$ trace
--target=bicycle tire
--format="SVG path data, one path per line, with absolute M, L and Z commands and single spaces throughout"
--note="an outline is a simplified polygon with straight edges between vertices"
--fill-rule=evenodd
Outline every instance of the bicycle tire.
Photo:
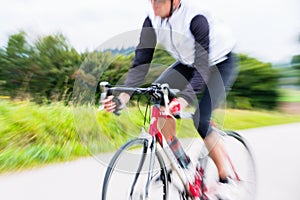
M 225 131 L 226 134 L 224 138 L 224 142 L 229 156 L 229 168 L 233 169 L 230 165 L 232 164 L 234 168 L 232 172 L 231 177 L 237 181 L 238 193 L 236 190 L 235 192 L 240 194 L 233 194 L 233 196 L 236 195 L 238 199 L 245 200 L 254 200 L 256 195 L 256 168 L 254 159 L 249 145 L 246 141 L 241 135 L 236 132 L 232 131 Z
M 244 138 L 239 134 L 233 131 L 221 131 L 217 133 L 219 133 L 227 153 L 226 160 L 227 160 L 226 165 L 230 177 L 233 181 L 233 183 L 225 187 L 225 197 L 222 197 L 222 194 L 220 196 L 220 191 L 224 196 L 224 188 L 218 183 L 219 177 L 216 166 L 215 165 L 211 158 L 207 157 L 203 159 L 203 166 L 205 170 L 205 186 L 207 190 L 204 195 L 204 199 L 222 199 L 224 198 L 246 200 L 254 200 L 256 195 L 256 169 L 254 159 L 250 147 Z
M 136 200 L 143 199 L 144 192 L 145 184 L 146 186 L 145 180 L 140 180 L 146 177 L 140 178 L 143 176 L 147 176 L 147 172 L 149 171 L 149 166 L 147 162 L 150 156 L 147 152 L 148 147 L 148 140 L 144 138 L 137 138 L 126 143 L 115 153 L 108 166 L 105 175 L 102 190 L 102 200 L 122 199 L 123 198 L 127 200 Z M 153 172 L 150 183 L 150 189 L 149 193 L 150 197 L 149 199 L 159 199 L 168 200 L 168 183 L 167 172 L 165 164 L 163 159 L 160 153 L 157 150 L 155 153 L 155 164 Z M 124 161 L 125 162 L 130 162 L 131 167 L 124 163 L 127 166 L 119 166 L 117 165 Z M 150 196 L 154 194 L 153 191 L 159 195 L 163 195 L 159 198 Z M 137 192 L 135 187 L 142 189 L 141 193 Z M 142 164 L 140 172 L 137 172 L 140 167 L 141 162 Z M 157 187 L 162 191 L 154 191 Z M 133 190 L 132 185 L 136 184 Z M 131 166 L 136 164 L 139 166 Z M 139 160 L 139 163 L 134 161 Z M 136 181 L 136 176 L 139 178 Z M 126 156 L 123 159 L 122 156 Z M 134 176 L 133 180 L 131 176 Z M 156 167 L 158 169 L 155 171 Z M 133 167 L 133 169 L 129 168 Z M 145 170 L 143 173 L 143 169 Z M 116 178 L 116 180 L 112 179 Z M 118 178 L 114 177 L 117 176 Z

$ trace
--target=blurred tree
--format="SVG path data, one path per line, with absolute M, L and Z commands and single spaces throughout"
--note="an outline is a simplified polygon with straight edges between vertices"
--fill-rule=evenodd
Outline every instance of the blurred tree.
M 30 84 L 31 88 L 31 93 L 34 94 L 35 99 L 40 102 L 44 99 L 51 100 L 66 100 L 69 98 L 73 88 L 74 80 L 72 76 L 74 72 L 78 69 L 81 63 L 82 59 L 81 55 L 77 53 L 75 49 L 71 47 L 66 38 L 61 34 L 56 34 L 39 38 L 34 44 L 34 48 L 33 61 L 38 68 L 35 73 L 31 80 Z
M 5 50 L 1 48 L 0 49 L 0 92 L 1 90 L 0 95 L 8 95 L 8 92 L 6 90 L 4 85 L 6 84 L 6 76 L 5 78 L 6 73 L 5 70 L 6 72 L 5 66 L 7 65 L 6 54 Z
M 0 50 L 0 85 L 2 89 L 13 98 L 30 98 L 37 102 L 42 102 L 45 100 L 61 100 L 68 99 L 73 88 L 74 80 L 72 76 L 75 70 L 77 70 L 82 60 L 82 56 L 76 52 L 76 50 L 70 46 L 65 37 L 61 34 L 52 35 L 41 37 L 31 46 L 26 40 L 26 36 L 25 32 L 21 31 L 19 33 L 11 35 L 8 40 L 6 48 Z
M 299 85 L 300 87 L 300 55 L 296 55 L 295 57 L 294 55 L 291 63 L 292 64 L 292 68 L 296 70 L 297 76 L 298 82 L 297 80 L 297 85 Z
M 114 58 L 109 51 L 103 52 L 94 51 L 90 53 L 87 52 L 83 54 L 85 58 L 82 63 L 79 69 L 75 71 L 72 76 L 75 80 L 73 99 L 73 103 L 81 105 L 84 104 L 94 104 L 96 90 L 100 81 L 108 81 L 113 84 L 116 83 L 112 81 L 117 78 L 116 77 L 121 75 L 121 71 L 117 71 L 120 73 L 111 73 L 116 70 L 112 67 L 109 66 L 113 64 L 112 63 Z
M 145 83 L 149 85 L 149 83 L 151 83 L 157 79 L 162 72 L 176 61 L 161 45 L 157 45 L 157 46 L 154 53 L 152 62 L 151 66 L 152 65 L 146 77 Z
M 116 55 L 111 58 L 111 62 L 107 67 L 105 70 L 105 71 L 101 77 L 101 80 L 105 80 L 113 84 L 124 84 L 125 76 L 124 76 L 128 71 L 131 66 L 133 59 L 133 54 L 131 54 L 127 56 L 119 54 L 117 55 Z
M 251 58 L 245 55 L 240 55 L 239 66 L 239 74 L 234 85 L 233 86 L 231 92 L 229 93 L 228 100 L 230 106 L 238 108 L 246 108 L 250 109 L 255 107 L 256 108 L 271 109 L 275 108 L 277 103 L 277 99 L 279 96 L 278 90 L 279 84 L 278 86 L 279 75 L 278 71 L 272 67 L 271 63 L 263 63 L 253 58 Z
M 32 62 L 31 58 L 32 52 L 32 48 L 26 40 L 26 36 L 25 32 L 21 31 L 19 33 L 11 35 L 8 40 L 6 48 L 0 52 L 1 59 L 0 63 L 1 71 L 0 76 L 2 80 L 4 79 L 2 86 L 7 93 L 13 98 L 18 97 L 22 97 L 28 98 L 28 92 L 29 82 L 35 70 L 35 66 Z
M 297 83 L 300 87 L 300 54 L 296 55 L 295 54 L 292 58 L 291 63 L 293 69 L 296 69 L 297 73 L 298 80 Z M 298 41 L 300 45 L 300 36 L 299 34 Z
M 6 48 L 0 50 L 0 84 L 1 90 L 6 91 L 13 97 L 30 95 L 36 102 L 42 102 L 45 100 L 69 100 L 72 92 L 76 93 L 74 98 L 77 102 L 90 103 L 94 100 L 93 96 L 98 85 L 99 81 L 108 81 L 113 84 L 122 84 L 126 74 L 132 63 L 134 54 L 124 55 L 119 54 L 113 55 L 109 52 L 100 52 L 96 51 L 89 53 L 78 54 L 75 49 L 71 47 L 66 38 L 61 34 L 50 35 L 38 38 L 31 47 L 26 40 L 24 32 L 20 32 L 9 37 L 8 43 Z M 278 94 L 277 90 L 278 84 L 278 71 L 268 63 L 263 63 L 253 58 L 243 55 L 239 55 L 240 59 L 239 68 L 239 75 L 228 98 L 230 105 L 237 108 L 252 108 L 254 107 L 270 109 L 275 107 Z M 156 79 L 165 68 L 172 64 L 175 60 L 162 48 L 158 46 L 155 51 L 152 65 L 144 83 L 149 83 Z M 299 56 L 294 56 L 292 63 L 299 63 Z
M 159 45 L 157 45 L 155 49 L 155 51 L 153 57 L 152 63 L 155 64 L 164 65 L 162 66 L 167 66 L 167 67 L 174 63 L 176 60 L 165 50 L 163 46 Z
M 102 80 L 106 80 L 113 84 L 120 83 L 118 84 L 123 84 L 126 77 L 126 74 L 131 66 L 134 58 L 134 54 L 132 53 L 128 55 L 116 54 L 115 54 L 113 50 L 111 56 L 112 61 L 111 62 L 107 67 L 101 78 Z M 173 63 L 175 62 L 175 59 L 172 57 L 170 55 L 164 48 L 159 45 L 158 45 L 155 50 L 153 57 L 152 63 L 152 67 L 150 68 L 145 81 L 147 83 L 153 82 L 162 72 L 164 70 L 168 67 Z

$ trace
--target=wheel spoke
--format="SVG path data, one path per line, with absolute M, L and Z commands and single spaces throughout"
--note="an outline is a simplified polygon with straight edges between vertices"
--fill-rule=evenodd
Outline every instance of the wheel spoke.
M 148 174 L 150 162 L 150 151 L 146 151 L 144 147 L 145 141 L 147 139 L 140 139 L 142 138 L 131 141 L 122 147 L 114 156 L 109 166 L 114 166 L 107 169 L 103 185 L 102 196 L 102 200 L 127 199 L 136 200 L 145 199 L 145 193 L 146 185 L 148 178 Z M 149 200 L 160 199 L 167 199 L 167 177 L 165 167 L 162 159 L 159 154 L 156 154 L 154 165 L 152 173 L 152 177 L 162 176 L 165 178 L 156 180 L 151 178 L 149 183 Z

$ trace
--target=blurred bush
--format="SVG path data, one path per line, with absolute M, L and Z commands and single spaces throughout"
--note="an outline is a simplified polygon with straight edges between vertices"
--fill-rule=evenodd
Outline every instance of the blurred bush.
M 278 88 L 279 90 L 279 71 L 273 67 L 270 63 L 265 63 L 261 62 L 254 58 L 251 58 L 246 55 L 239 55 L 239 65 L 238 63 L 239 73 L 237 79 L 230 92 L 228 98 L 228 102 L 230 107 L 248 109 L 255 108 L 272 109 L 276 107 L 277 103 L 277 99 L 279 96 Z
M 65 37 L 61 34 L 50 35 L 39 38 L 31 44 L 26 41 L 26 33 L 21 32 L 9 36 L 8 45 L 0 49 L 0 87 L 2 96 L 9 96 L 13 99 L 29 100 L 39 103 L 47 103 L 59 101 L 70 102 L 73 92 L 79 92 L 81 98 L 87 98 L 78 91 L 73 91 L 75 80 L 83 87 L 89 90 L 88 94 L 94 96 L 99 81 L 103 80 L 108 81 L 113 84 L 118 83 L 123 80 L 132 63 L 134 55 L 134 53 L 121 55 L 118 51 L 114 51 L 114 56 L 110 51 L 102 52 L 98 51 L 79 53 L 70 45 Z M 279 79 L 279 71 L 269 63 L 264 63 L 254 58 L 251 58 L 246 55 L 238 55 L 239 59 L 239 74 L 230 94 L 228 98 L 230 107 L 247 109 L 258 108 L 272 109 L 276 107 L 278 95 Z M 153 60 L 153 66 L 147 76 L 145 82 L 153 80 L 167 67 L 175 61 L 162 47 L 158 46 L 155 52 Z M 88 103 L 95 103 L 88 98 Z

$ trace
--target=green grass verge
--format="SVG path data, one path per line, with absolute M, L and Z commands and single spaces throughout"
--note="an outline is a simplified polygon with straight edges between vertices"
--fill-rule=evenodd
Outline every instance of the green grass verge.
M 288 89 L 281 89 L 280 92 L 280 96 L 278 101 L 281 102 L 300 102 L 300 90 Z
M 136 137 L 140 132 L 140 128 L 143 123 L 143 119 L 136 109 L 129 112 L 123 111 L 122 115 L 118 117 L 109 113 L 98 113 L 94 107 L 87 107 L 73 108 L 64 106 L 58 103 L 54 104 L 41 106 L 31 103 L 15 103 L 5 100 L 0 100 L 0 173 L 26 169 L 39 166 L 46 164 L 72 160 L 84 156 L 88 156 L 97 154 L 101 152 L 108 152 L 116 149 L 128 139 Z M 228 110 L 225 112 L 224 128 L 236 130 L 287 123 L 300 122 L 300 115 L 289 115 L 276 112 L 264 111 Z M 179 137 L 193 137 L 198 136 L 193 126 L 192 120 L 177 120 Z
M 223 129 L 230 130 L 240 130 L 268 126 L 300 122 L 300 114 L 296 115 L 289 114 L 283 113 L 276 111 L 268 111 L 264 110 L 258 111 L 247 110 L 243 110 L 227 109 L 225 112 L 221 110 L 220 115 L 216 120 L 219 127 L 220 125 Z M 193 124 L 192 120 L 181 120 L 182 122 L 178 124 L 179 134 L 180 137 L 190 137 L 197 136 L 197 131 L 193 128 Z
M 287 114 L 276 111 L 265 111 L 263 110 L 259 111 L 237 110 L 232 110 L 228 109 L 226 112 L 224 127 L 226 129 L 239 130 L 253 128 L 268 126 L 283 124 L 294 123 L 300 122 L 300 113 L 299 115 L 295 115 Z
M 57 162 L 74 159 L 80 156 L 88 155 L 88 153 L 84 147 L 79 143 L 78 135 L 76 133 L 72 113 L 70 109 L 59 104 L 46 106 L 40 106 L 30 103 L 23 103 L 19 104 L 6 101 L 0 101 L 0 172 L 8 171 L 38 166 L 42 163 Z

